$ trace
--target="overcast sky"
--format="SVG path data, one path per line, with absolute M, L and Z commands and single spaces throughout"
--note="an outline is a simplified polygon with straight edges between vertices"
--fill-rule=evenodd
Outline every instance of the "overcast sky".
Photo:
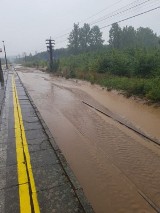
M 46 50 L 45 40 L 51 36 L 56 39 L 56 48 L 65 47 L 67 36 L 61 38 L 60 36 L 71 31 L 73 24 L 80 22 L 80 26 L 84 24 L 83 20 L 88 23 L 112 13 L 116 10 L 134 2 L 130 7 L 134 6 L 143 2 L 147 3 L 128 11 L 107 19 L 102 22 L 96 23 L 101 27 L 134 15 L 156 7 L 160 6 L 160 0 L 143 0 L 120 0 L 122 1 L 114 0 L 62 0 L 13 0 L 0 0 L 0 41 L 4 40 L 5 42 L 8 55 L 17 55 L 26 52 L 27 54 Z M 137 28 L 141 26 L 144 27 L 149 27 L 153 29 L 153 31 L 160 35 L 160 8 L 154 11 L 149 13 L 121 23 L 120 26 L 131 25 Z M 108 34 L 109 28 L 105 28 L 103 31 L 103 36 L 106 43 L 108 40 Z M 101 12 L 89 19 L 86 19 L 99 12 Z M 2 46 L 0 42 L 0 47 Z

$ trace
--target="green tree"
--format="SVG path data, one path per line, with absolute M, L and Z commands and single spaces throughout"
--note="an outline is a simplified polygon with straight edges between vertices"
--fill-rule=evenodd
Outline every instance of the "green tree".
M 136 29 L 135 31 L 134 27 L 130 26 L 129 27 L 127 26 L 125 27 L 124 27 L 121 33 L 121 48 L 130 48 L 135 47 L 136 43 Z
M 98 26 L 94 26 L 91 28 L 90 35 L 90 45 L 91 49 L 95 49 L 99 48 L 103 46 L 104 40 L 102 38 L 102 32 L 101 32 L 99 27 Z
M 91 34 L 90 25 L 85 23 L 83 27 L 81 28 L 80 29 L 79 34 L 79 38 L 80 50 L 85 51 L 87 50 L 90 44 L 90 38 Z
M 112 25 L 112 26 L 109 32 L 109 43 L 112 48 L 116 48 L 119 49 L 121 44 L 121 35 L 122 31 L 118 24 L 119 23 L 115 23 L 113 24 Z
M 68 47 L 70 52 L 74 54 L 77 54 L 79 50 L 79 34 L 80 30 L 79 28 L 79 24 L 74 24 L 74 27 L 69 36 L 68 40 L 69 42 Z
M 137 41 L 137 46 L 140 47 L 154 47 L 158 46 L 158 38 L 156 34 L 149 28 L 145 28 L 141 27 L 137 29 L 137 35 L 136 33 Z

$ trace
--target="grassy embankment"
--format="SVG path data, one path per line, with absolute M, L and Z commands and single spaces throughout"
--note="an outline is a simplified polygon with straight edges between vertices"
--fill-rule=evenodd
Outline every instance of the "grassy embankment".
M 143 97 L 155 102 L 160 102 L 160 49 L 152 49 L 148 50 L 144 49 L 132 49 L 124 51 L 112 50 L 107 50 L 99 52 L 85 53 L 74 56 L 65 57 L 60 59 L 59 64 L 59 73 L 68 78 L 75 78 L 87 80 L 92 83 L 96 83 L 101 85 L 105 87 L 109 90 L 115 89 L 124 91 L 128 97 L 132 95 Z

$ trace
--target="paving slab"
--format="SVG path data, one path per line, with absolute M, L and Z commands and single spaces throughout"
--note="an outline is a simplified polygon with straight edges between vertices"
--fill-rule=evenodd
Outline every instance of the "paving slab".
M 18 184 L 17 169 L 17 164 L 9 166 L 6 167 L 6 175 L 5 173 L 6 179 L 6 184 L 5 188 L 10 188 L 14 186 L 17 186 Z M 0 170 L 1 172 L 1 168 Z
M 47 213 L 77 213 L 84 213 L 84 211 L 78 200 L 75 196 L 75 194 L 69 183 L 67 183 L 60 186 L 54 187 L 51 189 L 38 192 L 40 203 L 42 203 L 41 208 L 42 212 Z
M 47 165 L 35 167 L 33 172 L 34 174 L 35 179 L 37 179 L 38 180 L 36 184 L 37 190 L 38 192 L 44 190 L 50 189 L 54 187 L 60 186 L 68 182 L 68 180 L 64 172 L 64 171 L 59 164 L 51 164 Z M 40 175 L 42 177 L 39 179 Z
M 56 155 L 53 150 L 54 149 L 49 149 L 47 150 L 43 150 L 32 152 L 30 153 L 31 159 L 31 163 L 33 168 L 36 167 L 43 165 L 44 166 L 48 165 L 55 164 L 59 163 L 59 161 Z
M 19 205 L 19 188 L 18 186 L 14 186 L 14 187 L 7 188 L 3 191 L 5 191 L 5 213 L 16 213 L 20 212 Z
M 31 152 L 40 151 L 48 149 L 53 149 L 49 141 L 47 140 L 40 140 L 34 139 L 36 140 L 30 140 L 28 143 L 29 151 Z

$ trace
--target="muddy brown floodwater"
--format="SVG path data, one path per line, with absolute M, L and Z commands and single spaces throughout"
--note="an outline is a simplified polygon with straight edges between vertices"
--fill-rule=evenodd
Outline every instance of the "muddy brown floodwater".
M 56 142 L 65 156 L 69 164 L 84 190 L 85 194 L 92 205 L 96 213 L 137 212 L 142 213 L 160 212 L 160 147 L 152 142 L 142 137 L 108 117 L 85 105 L 82 101 L 87 102 L 106 112 L 120 117 L 126 122 L 131 123 L 144 132 L 153 137 L 160 139 L 160 109 L 145 105 L 132 99 L 127 99 L 115 92 L 109 92 L 95 85 L 91 85 L 87 82 L 72 80 L 67 80 L 49 75 L 40 71 L 30 69 L 18 68 L 19 75 L 39 110 L 54 137 Z

